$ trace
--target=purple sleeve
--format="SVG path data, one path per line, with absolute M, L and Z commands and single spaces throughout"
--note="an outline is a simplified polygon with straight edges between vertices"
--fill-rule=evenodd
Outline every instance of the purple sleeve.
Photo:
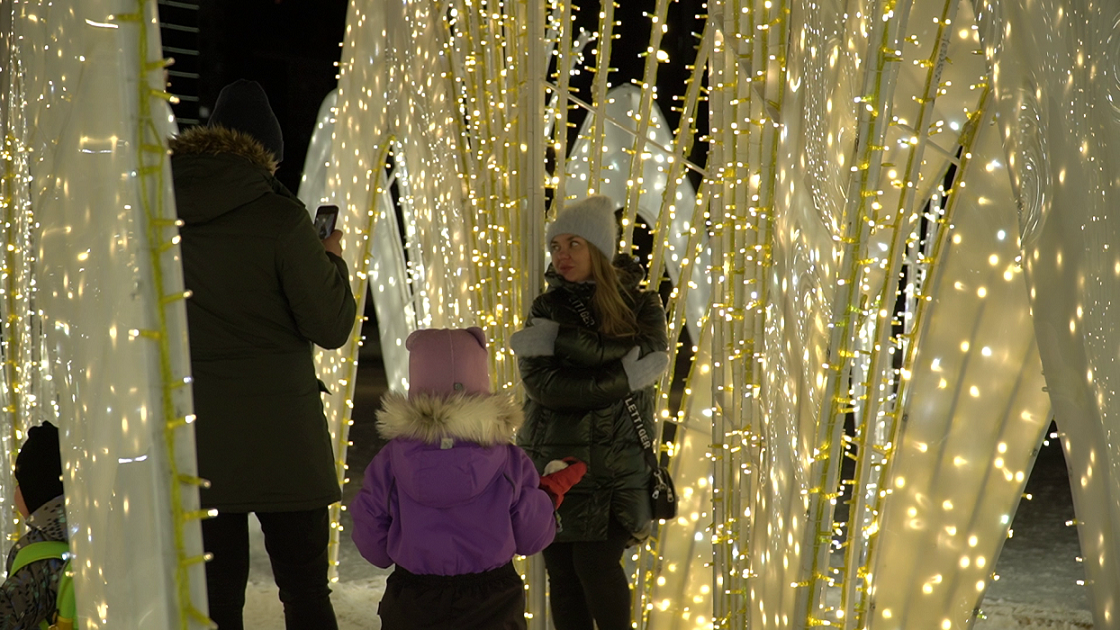
M 364 475 L 363 486 L 349 507 L 353 521 L 352 539 L 362 556 L 376 566 L 388 569 L 393 563 L 387 552 L 387 539 L 392 520 L 389 510 L 390 490 L 393 479 L 389 454 L 389 446 L 381 450 L 368 466 Z
M 519 482 L 511 511 L 512 522 L 517 554 L 528 556 L 539 552 L 550 544 L 555 536 L 556 522 L 552 502 L 545 491 L 539 488 L 540 478 L 532 462 L 522 449 L 510 444 L 511 456 L 511 472 Z

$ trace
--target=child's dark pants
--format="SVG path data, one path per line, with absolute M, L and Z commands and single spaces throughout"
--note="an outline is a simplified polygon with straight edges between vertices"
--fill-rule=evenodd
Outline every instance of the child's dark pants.
M 525 597 L 524 584 L 511 563 L 485 572 L 454 576 L 416 575 L 398 566 L 387 580 L 386 589 L 378 609 L 384 630 L 524 630 L 527 626 L 525 619 Z

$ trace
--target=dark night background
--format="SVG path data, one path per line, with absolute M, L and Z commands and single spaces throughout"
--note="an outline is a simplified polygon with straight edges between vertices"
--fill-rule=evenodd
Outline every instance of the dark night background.
M 322 100 L 337 84 L 336 75 L 348 4 L 342 0 L 203 0 L 186 1 L 158 0 L 165 55 L 176 60 L 169 73 L 170 91 L 182 100 L 174 108 L 181 128 L 205 123 L 222 87 L 239 78 L 255 80 L 262 84 L 284 132 L 285 156 L 277 177 L 292 190 L 297 190 L 307 148 Z
M 158 0 L 165 56 L 176 59 L 169 71 L 170 91 L 181 99 L 174 109 L 182 128 L 205 123 L 222 87 L 238 78 L 251 79 L 262 83 L 285 135 L 285 157 L 277 177 L 295 192 L 321 101 L 335 86 L 348 6 L 347 0 Z M 679 0 L 671 4 L 667 21 L 669 28 L 660 47 L 669 54 L 670 63 L 660 64 L 658 101 L 674 131 L 679 121 L 677 96 L 684 93 L 684 84 L 691 71 L 686 65 L 693 59 L 705 18 L 702 0 Z M 628 0 L 616 9 L 616 18 L 625 28 L 616 27 L 612 48 L 611 84 L 616 85 L 640 78 L 650 31 L 650 19 L 644 15 L 654 10 L 655 0 Z M 574 11 L 575 27 L 593 31 L 597 28 L 599 2 L 582 2 Z M 585 101 L 591 102 L 590 83 L 593 74 L 585 72 L 572 78 L 572 86 Z M 703 164 L 704 142 L 696 142 L 692 159 Z M 571 110 L 569 119 L 577 125 L 583 118 L 582 110 Z M 706 128 L 706 114 L 702 108 L 698 119 L 702 133 Z M 594 64 L 594 57 L 588 53 L 586 63 Z M 576 128 L 572 127 L 570 141 L 574 141 Z

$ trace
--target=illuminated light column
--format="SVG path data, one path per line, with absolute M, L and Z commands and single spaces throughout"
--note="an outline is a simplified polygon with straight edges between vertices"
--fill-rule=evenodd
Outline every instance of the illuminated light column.
M 26 234 L 6 231 L 4 246 L 23 253 L 8 258 L 10 274 L 34 289 L 34 311 L 7 312 L 6 340 L 19 338 L 20 350 L 6 344 L 5 352 L 36 353 L 35 374 L 20 374 L 26 425 L 49 419 L 60 426 L 70 539 L 81 628 L 201 628 L 207 626 L 199 507 L 195 466 L 184 293 L 166 140 L 174 127 L 164 90 L 156 1 L 96 0 L 82 3 L 30 2 L 6 4 L 5 37 L 9 52 L 1 75 L 10 105 L 2 113 L 9 146 L 22 155 L 7 164 L 6 172 L 21 184 L 7 190 L 12 208 L 36 210 Z M 7 353 L 21 372 L 32 367 Z
M 546 44 L 556 56 L 557 77 L 539 82 L 554 98 L 545 113 L 522 91 L 537 84 L 518 61 L 531 49 L 523 33 L 539 30 L 541 16 L 524 7 L 458 0 L 434 18 L 431 2 L 408 3 L 374 19 L 356 8 L 347 37 L 365 28 L 370 35 L 344 57 L 343 74 L 380 64 L 385 77 L 378 130 L 337 138 L 332 160 L 354 160 L 351 143 L 383 144 L 392 132 L 391 171 L 383 187 L 394 186 L 396 207 L 380 205 L 378 218 L 404 217 L 406 236 L 387 257 L 378 300 L 417 308 L 405 314 L 406 326 L 463 321 L 465 304 L 492 333 L 496 381 L 508 388 L 516 379 L 504 339 L 519 322 L 532 290 L 518 271 L 543 263 L 532 207 L 519 191 L 540 161 L 531 131 L 541 124 L 549 143 L 570 159 L 547 182 L 562 200 L 602 191 L 626 206 L 628 232 L 638 215 L 656 227 L 652 269 L 679 273 L 669 310 L 674 333 L 686 325 L 700 342 L 675 442 L 666 446 L 690 514 L 665 527 L 638 560 L 643 573 L 638 596 L 644 626 L 738 623 L 740 614 L 757 628 L 871 624 L 869 596 L 891 601 L 926 585 L 924 574 L 879 561 L 885 547 L 922 541 L 923 532 L 882 529 L 906 501 L 882 483 L 900 476 L 916 480 L 905 445 L 934 442 L 899 423 L 947 393 L 922 387 L 923 323 L 933 332 L 953 310 L 936 303 L 929 279 L 951 248 L 930 245 L 949 233 L 939 218 L 958 192 L 941 188 L 949 164 L 964 168 L 957 151 L 987 83 L 972 53 L 977 40 L 968 5 L 883 0 L 866 6 L 851 2 L 714 2 L 696 63 L 709 66 L 713 129 L 709 164 L 687 164 L 699 88 L 697 71 L 687 89 L 680 130 L 670 135 L 648 93 L 631 86 L 609 86 L 605 68 L 633 61 L 610 59 L 610 37 L 621 30 L 609 2 L 600 14 L 593 67 L 575 59 L 589 39 L 567 32 L 573 7 L 561 1 L 547 3 Z M 958 482 L 947 497 L 955 516 L 967 511 L 978 541 L 967 568 L 935 556 L 942 586 L 892 611 L 909 618 L 970 580 L 979 557 L 994 562 L 996 536 L 986 524 L 988 504 L 1003 508 L 1026 466 L 1032 430 L 1044 415 L 1023 401 L 1025 439 L 1002 439 L 994 419 L 987 438 L 1012 480 Z M 700 613 L 714 590 L 691 565 L 710 538 L 713 524 L 720 555 L 706 571 L 723 590 L 716 618 Z M 339 128 L 369 117 L 359 82 L 339 103 Z M 563 130 L 569 104 L 589 113 L 577 144 L 567 153 Z M 355 186 L 366 195 L 375 178 L 356 173 L 328 181 L 324 200 Z M 569 92 L 568 74 L 593 71 L 588 104 Z M 968 372 L 943 372 L 952 395 L 973 397 Z M 681 176 L 686 168 L 704 175 L 706 189 L 694 198 Z M 469 253 L 470 278 L 446 273 L 464 250 Z M 856 461 L 852 479 L 839 478 L 841 456 Z M 934 429 L 950 440 L 961 425 L 953 421 Z M 847 520 L 832 507 L 841 497 L 852 501 Z M 650 88 L 657 65 L 647 58 L 643 81 Z M 463 190 L 458 212 L 448 201 L 456 184 Z M 662 24 L 665 2 L 644 18 Z M 992 375 L 980 391 L 1004 391 Z M 1103 476 L 1083 467 L 1087 488 Z M 646 52 L 660 59 L 656 30 Z M 713 522 L 699 503 L 714 498 Z M 714 488 L 707 482 L 715 464 L 721 468 Z M 1086 144 L 1089 165 L 1104 163 Z M 1035 230 L 1039 213 L 1032 213 L 1025 229 Z M 667 412 L 665 381 L 658 412 Z M 727 282 L 711 295 L 713 276 Z M 453 239 L 447 251 L 435 235 Z M 705 430 L 715 446 L 697 441 Z
M 406 389 L 407 357 L 402 341 L 417 327 L 484 326 L 491 341 L 492 372 L 499 389 L 511 386 L 517 369 L 506 348 L 506 335 L 519 327 L 527 304 L 525 272 L 540 269 L 543 244 L 526 239 L 543 220 L 543 94 L 537 99 L 539 116 L 522 116 L 519 95 L 524 86 L 543 86 L 543 68 L 527 72 L 517 60 L 538 55 L 542 42 L 529 37 L 537 29 L 513 27 L 532 22 L 532 14 L 481 13 L 469 2 L 458 2 L 445 11 L 443 5 L 416 3 L 351 3 L 340 69 L 340 85 L 335 107 L 324 106 L 311 155 L 319 155 L 326 169 L 310 171 L 300 196 L 313 203 L 335 203 L 342 208 L 343 252 L 352 272 L 351 287 L 363 299 L 367 279 L 372 280 L 391 388 Z M 358 341 L 356 329 L 354 343 L 340 353 L 319 352 L 320 375 L 334 393 L 325 404 L 334 435 L 341 483 L 346 479 L 344 460 Z M 397 236 L 397 208 L 403 221 L 404 239 Z M 337 557 L 338 520 L 331 557 Z
M 920 288 L 929 312 L 915 332 L 917 348 L 906 384 L 906 414 L 882 493 L 882 512 L 873 534 L 877 541 L 868 571 L 867 607 L 859 612 L 862 621 L 871 628 L 964 627 L 970 625 L 988 584 L 1050 415 L 1019 259 L 1016 220 L 1006 168 L 999 159 L 999 138 L 989 113 L 975 128 L 980 137 L 966 149 L 958 174 L 964 180 L 952 190 L 943 221 L 944 250 L 930 279 Z
M 1039 351 L 1067 462 L 1095 628 L 1120 629 L 1120 445 L 1114 436 L 1120 427 L 1120 399 L 1115 395 L 1120 372 L 1117 362 L 1117 290 L 1120 265 L 1120 217 L 1116 211 L 1120 186 L 1120 123 L 1116 107 L 1120 94 L 1115 75 L 1120 56 L 1115 29 L 1120 12 L 1114 4 L 1082 0 L 1033 2 L 977 0 L 980 41 L 990 66 L 1000 126 L 1019 215 L 1021 247 Z
M 33 389 L 33 379 L 40 371 L 31 358 L 41 343 L 36 315 L 30 311 L 35 287 L 33 280 L 34 248 L 32 236 L 35 219 L 30 203 L 28 168 L 29 151 L 24 143 L 28 135 L 26 114 L 28 109 L 24 94 L 11 71 L 19 61 L 18 49 L 6 38 L 13 36 L 12 11 L 5 11 L 1 17 L 6 45 L 0 51 L 0 75 L 3 79 L 0 96 L 0 133 L 4 140 L 0 155 L 3 162 L 0 178 L 0 208 L 2 212 L 4 252 L 0 269 L 0 347 L 0 411 L 3 415 L 4 430 L 0 433 L 0 450 L 7 455 L 0 469 L 0 537 L 0 541 L 14 541 L 22 535 L 21 518 L 8 491 L 17 485 L 13 474 L 15 457 L 30 425 L 34 424 L 40 391 Z

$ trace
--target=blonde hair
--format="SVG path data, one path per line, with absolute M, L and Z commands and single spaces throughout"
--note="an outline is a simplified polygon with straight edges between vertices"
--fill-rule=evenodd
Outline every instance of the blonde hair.
M 620 337 L 638 334 L 638 326 L 633 311 L 623 298 L 621 286 L 615 269 L 606 255 L 589 242 L 591 276 L 596 284 L 596 289 L 592 297 L 592 309 L 599 319 L 599 331 L 609 336 Z

